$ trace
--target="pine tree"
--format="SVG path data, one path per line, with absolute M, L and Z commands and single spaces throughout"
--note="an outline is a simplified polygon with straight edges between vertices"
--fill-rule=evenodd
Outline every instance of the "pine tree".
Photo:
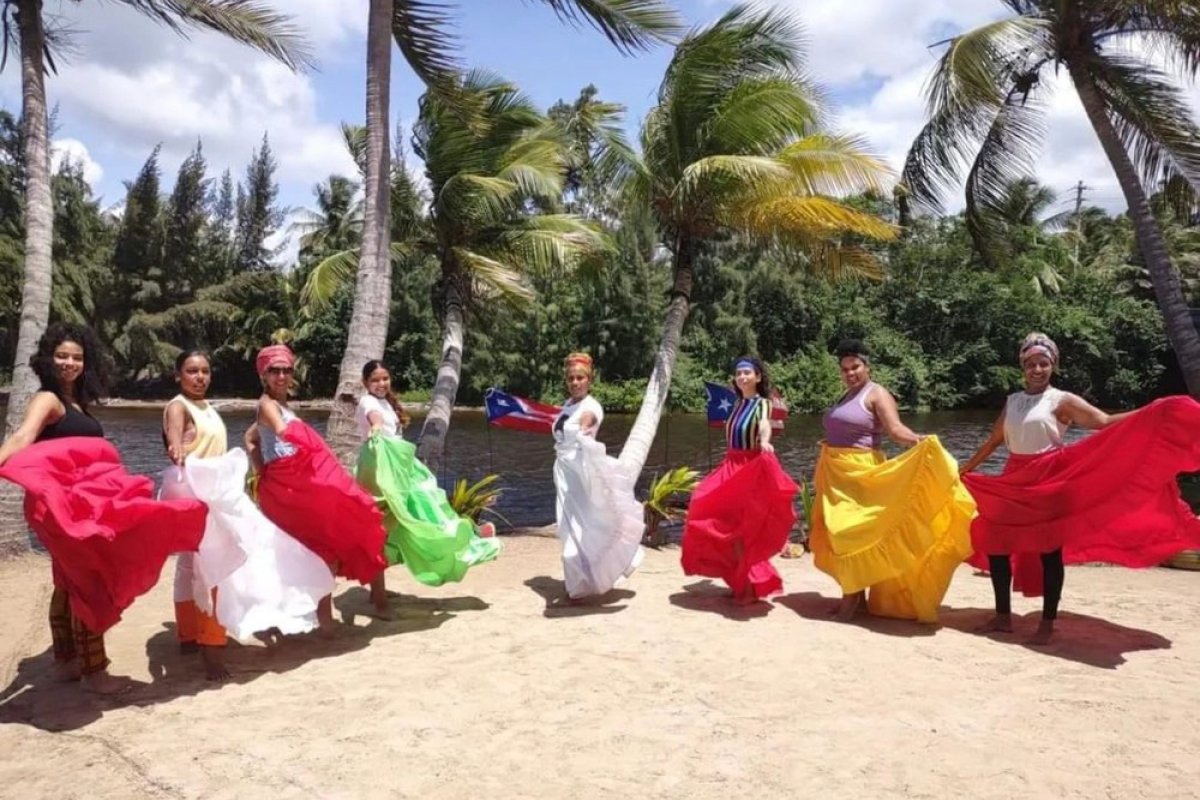
M 158 311 L 162 309 L 161 291 L 163 238 L 159 156 L 161 147 L 157 145 L 134 181 L 127 185 L 127 195 L 113 260 L 114 272 L 113 292 L 110 298 L 114 314 L 111 319 L 121 327 L 134 310 Z
M 235 255 L 234 247 L 236 231 L 238 202 L 231 173 L 226 168 L 217 184 L 211 187 L 208 200 L 210 211 L 209 222 L 205 230 L 204 243 L 204 285 L 214 285 L 224 282 L 233 272 Z
M 161 288 L 164 306 L 169 307 L 190 301 L 196 288 L 203 286 L 206 279 L 204 238 L 207 221 L 207 195 L 206 164 L 200 143 L 181 165 L 168 207 L 163 254 L 163 276 Z
M 283 225 L 284 213 L 276 204 L 279 188 L 274 177 L 277 166 L 269 145 L 268 137 L 264 134 L 261 147 L 253 153 L 247 172 L 245 184 L 238 187 L 237 215 L 236 266 L 239 271 L 260 271 L 270 269 L 272 260 L 282 248 L 268 249 L 266 242 Z

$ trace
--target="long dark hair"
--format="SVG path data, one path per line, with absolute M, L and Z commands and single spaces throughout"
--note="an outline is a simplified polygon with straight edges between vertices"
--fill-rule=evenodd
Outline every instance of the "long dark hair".
M 402 427 L 407 427 L 411 421 L 411 417 L 405 410 L 393 391 L 389 388 L 385 398 L 396 414 Z M 362 373 L 362 379 L 365 383 L 374 371 L 381 368 L 390 373 L 385 363 L 377 359 L 372 359 L 363 366 Z
M 177 375 L 182 373 L 183 367 L 190 358 L 195 357 L 202 357 L 208 362 L 211 370 L 211 359 L 207 351 L 200 349 L 188 349 L 180 352 L 176 358 L 174 364 L 174 370 Z
M 757 394 L 762 397 L 769 399 L 771 388 L 769 376 L 766 368 L 762 361 L 756 357 L 748 355 L 743 355 L 734 360 L 734 369 L 735 373 L 739 362 L 745 361 L 750 363 L 753 367 L 760 380 L 757 386 Z M 741 392 L 736 383 L 736 379 L 730 382 L 738 397 L 741 398 Z
M 108 369 L 105 355 L 98 338 L 89 327 L 72 323 L 58 322 L 49 326 L 39 341 L 38 348 L 28 363 L 40 380 L 41 390 L 53 393 L 63 401 L 62 391 L 54 365 L 54 352 L 64 342 L 72 342 L 82 347 L 84 359 L 83 369 L 74 386 L 74 401 L 86 412 L 88 406 L 106 395 L 108 388 Z

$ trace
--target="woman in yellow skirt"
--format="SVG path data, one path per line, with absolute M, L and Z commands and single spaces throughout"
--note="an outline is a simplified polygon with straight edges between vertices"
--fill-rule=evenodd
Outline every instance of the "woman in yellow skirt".
M 846 392 L 823 417 L 825 436 L 817 466 L 810 543 L 816 566 L 839 582 L 844 596 L 836 616 L 848 621 L 862 611 L 868 587 L 871 591 L 865 606 L 874 615 L 936 623 L 939 605 L 957 566 L 970 554 L 970 523 L 975 514 L 975 503 L 959 480 L 957 463 L 934 436 L 919 436 L 901 422 L 894 396 L 870 379 L 870 356 L 865 346 L 855 339 L 841 342 L 836 351 Z M 884 434 L 909 450 L 889 461 L 880 449 Z

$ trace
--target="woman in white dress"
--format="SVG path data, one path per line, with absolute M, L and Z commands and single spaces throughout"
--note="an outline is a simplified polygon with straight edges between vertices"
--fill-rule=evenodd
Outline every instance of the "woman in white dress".
M 573 600 L 606 594 L 634 572 L 645 556 L 641 544 L 644 528 L 643 509 L 633 494 L 636 477 L 607 454 L 605 446 L 594 438 L 603 419 L 603 408 L 590 394 L 593 373 L 591 357 L 576 352 L 565 359 L 566 385 L 569 396 L 553 426 L 556 449 L 554 469 L 558 533 L 563 545 L 563 568 L 567 594 Z

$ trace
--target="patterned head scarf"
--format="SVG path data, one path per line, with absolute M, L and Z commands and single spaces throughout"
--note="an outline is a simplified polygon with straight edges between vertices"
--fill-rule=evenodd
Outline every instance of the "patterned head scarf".
M 284 344 L 273 344 L 261 349 L 256 358 L 256 371 L 259 376 L 264 375 L 271 366 L 294 367 L 296 359 L 294 353 Z
M 580 352 L 575 352 L 567 356 L 564 360 L 564 370 L 567 371 L 574 367 L 579 367 L 583 369 L 590 379 L 593 373 L 593 362 L 591 358 L 588 354 Z
M 1045 355 L 1053 365 L 1057 366 L 1059 359 L 1059 349 L 1055 342 L 1042 332 L 1031 332 L 1024 340 L 1019 351 L 1019 362 L 1023 365 L 1027 359 L 1034 355 Z

